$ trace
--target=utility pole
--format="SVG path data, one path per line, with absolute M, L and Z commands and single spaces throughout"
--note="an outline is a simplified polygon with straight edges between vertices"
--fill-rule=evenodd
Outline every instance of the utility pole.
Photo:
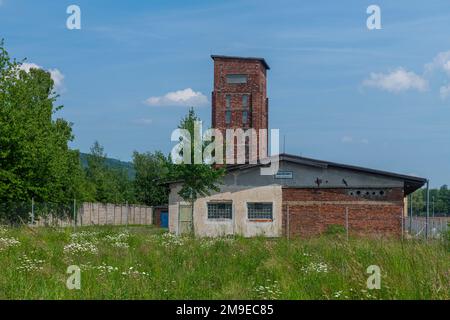
M 428 239 L 428 229 L 430 205 L 430 192 L 429 185 L 429 181 L 427 178 L 427 187 L 426 204 L 426 214 L 425 231 L 425 238 Z
M 34 225 L 35 216 L 34 213 L 34 197 L 32 198 L 31 211 L 31 224 Z
M 432 216 L 434 220 L 435 214 L 435 196 L 433 196 L 432 199 L 433 203 L 432 201 L 433 204 L 432 209 L 433 207 L 432 212 Z
M 412 234 L 412 227 L 413 211 L 413 194 L 411 193 L 409 197 L 410 201 L 410 213 L 409 230 L 410 234 Z

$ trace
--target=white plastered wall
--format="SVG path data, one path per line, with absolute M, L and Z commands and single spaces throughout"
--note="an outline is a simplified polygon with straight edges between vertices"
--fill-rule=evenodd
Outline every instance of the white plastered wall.
M 207 237 L 214 237 L 234 234 L 249 237 L 261 235 L 268 237 L 279 237 L 282 233 L 282 190 L 280 185 L 270 185 L 269 186 L 253 187 L 236 189 L 229 187 L 223 187 L 221 191 L 210 196 L 198 199 L 194 205 L 194 227 L 196 235 Z M 247 202 L 273 202 L 273 221 L 252 221 L 247 218 Z M 233 213 L 233 219 L 222 220 L 212 219 L 208 219 L 207 210 L 207 206 L 208 202 L 223 201 L 232 201 Z M 178 234 L 178 210 L 180 204 L 187 204 L 177 195 L 181 187 L 172 185 L 169 200 L 169 228 L 170 232 Z

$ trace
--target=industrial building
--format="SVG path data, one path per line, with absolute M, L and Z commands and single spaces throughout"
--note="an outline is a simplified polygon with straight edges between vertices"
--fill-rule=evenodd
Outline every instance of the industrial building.
M 178 195 L 182 182 L 170 183 L 169 208 L 169 230 L 174 233 L 181 234 L 193 232 L 197 235 L 211 237 L 237 234 L 247 237 L 261 235 L 269 237 L 290 237 L 301 236 L 305 237 L 318 235 L 335 226 L 341 226 L 353 234 L 366 234 L 381 236 L 398 236 L 402 229 L 402 218 L 406 213 L 406 197 L 426 183 L 426 179 L 422 178 L 354 166 L 307 158 L 288 154 L 279 154 L 279 171 L 273 175 L 260 175 L 260 169 L 263 163 L 227 165 L 220 191 L 196 200 L 193 209 Z M 240 128 L 269 129 L 269 101 L 267 93 L 267 73 L 269 66 L 263 58 L 221 56 L 213 55 L 214 67 L 214 90 L 212 94 L 212 127 L 222 130 Z

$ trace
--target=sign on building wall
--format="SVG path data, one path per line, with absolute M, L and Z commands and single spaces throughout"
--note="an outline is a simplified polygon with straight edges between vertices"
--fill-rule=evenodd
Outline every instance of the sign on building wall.
M 291 171 L 279 171 L 275 176 L 276 179 L 293 179 L 293 172 Z

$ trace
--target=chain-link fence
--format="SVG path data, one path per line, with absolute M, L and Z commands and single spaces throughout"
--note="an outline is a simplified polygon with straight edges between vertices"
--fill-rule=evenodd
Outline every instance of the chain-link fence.
M 414 216 L 412 217 L 405 217 L 403 226 L 405 233 L 411 237 L 416 238 L 425 238 L 438 239 L 443 238 L 450 228 L 449 227 L 450 221 L 450 217 L 429 217 L 428 219 L 425 217 Z
M 149 225 L 153 223 L 153 208 L 148 206 L 129 204 L 79 203 L 74 200 L 70 203 L 62 203 L 36 202 L 32 200 L 28 202 L 18 202 L 0 203 L 0 224 L 9 225 L 53 226 L 61 227 L 72 226 L 105 225 Z
M 30 201 L 28 202 L 8 202 L 0 203 L 0 223 L 14 225 L 33 223 L 37 219 L 51 216 L 56 219 L 70 219 L 70 215 L 73 213 L 73 206 L 69 204 L 57 203 L 34 203 L 34 201 Z

